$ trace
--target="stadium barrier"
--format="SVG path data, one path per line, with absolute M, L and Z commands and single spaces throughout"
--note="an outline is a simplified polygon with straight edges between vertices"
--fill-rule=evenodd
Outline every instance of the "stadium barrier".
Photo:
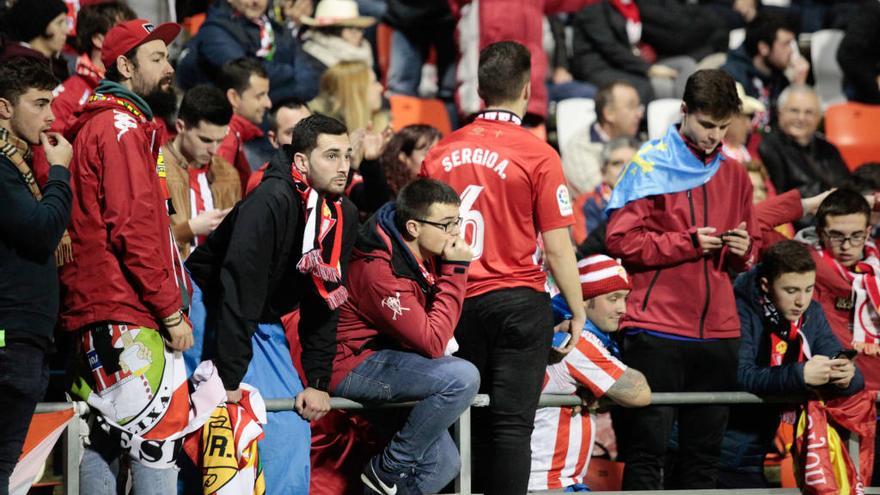
M 652 405 L 686 405 L 719 404 L 737 405 L 750 404 L 796 404 L 804 401 L 806 397 L 793 395 L 779 396 L 760 396 L 745 392 L 693 392 L 689 393 L 652 393 Z M 79 495 L 79 461 L 83 451 L 81 421 L 70 421 L 64 435 L 64 479 L 63 486 L 65 495 Z M 471 488 L 471 413 L 469 409 L 464 412 L 455 425 L 454 436 L 460 451 L 462 464 L 461 472 L 455 482 L 456 495 L 473 495 Z M 375 404 L 361 403 L 342 398 L 331 398 L 331 408 L 345 410 L 400 408 L 412 407 L 416 402 L 408 402 Z M 700 490 L 699 493 L 723 495 L 729 494 L 744 495 L 762 495 L 797 494 L 799 490 L 778 488 L 774 489 L 734 490 Z M 552 395 L 544 394 L 539 401 L 539 407 L 569 407 L 582 405 L 581 399 L 576 396 Z M 74 407 L 77 415 L 82 416 L 90 410 L 85 402 L 39 403 L 35 412 L 51 412 Z M 286 411 L 294 409 L 294 398 L 265 399 L 267 411 Z M 858 440 L 851 435 L 848 446 L 853 463 L 858 466 Z M 471 407 L 486 407 L 490 404 L 488 395 L 478 394 Z M 694 495 L 697 491 L 678 490 L 661 492 L 665 495 Z M 660 492 L 645 491 L 641 492 L 601 492 L 610 495 L 628 493 L 647 495 Z M 880 494 L 880 488 L 866 488 L 864 494 Z M 614 406 L 611 401 L 604 399 L 600 401 L 600 406 Z M 564 492 L 539 492 L 543 494 L 563 493 Z

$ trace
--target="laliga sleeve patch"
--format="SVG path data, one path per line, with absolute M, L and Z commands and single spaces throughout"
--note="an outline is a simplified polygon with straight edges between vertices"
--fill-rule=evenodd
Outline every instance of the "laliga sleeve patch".
M 571 216 L 573 213 L 573 208 L 568 189 L 563 183 L 557 188 L 556 193 L 556 197 L 560 213 L 563 216 Z

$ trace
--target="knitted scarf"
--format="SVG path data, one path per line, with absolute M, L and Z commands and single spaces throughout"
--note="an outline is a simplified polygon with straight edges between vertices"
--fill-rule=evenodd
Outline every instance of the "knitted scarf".
M 853 334 L 852 346 L 861 353 L 875 356 L 880 354 L 880 252 L 872 240 L 868 240 L 864 247 L 864 258 L 849 270 L 834 259 L 830 252 L 820 249 L 819 253 L 823 261 L 838 272 L 841 276 L 852 284 L 852 296 L 854 303 L 854 311 L 851 324 Z
M 0 128 L 0 153 L 12 163 L 13 163 L 21 175 L 32 195 L 38 201 L 42 201 L 42 194 L 35 180 L 31 169 L 26 161 L 30 159 L 31 153 L 28 144 L 22 140 L 10 134 L 8 130 L 4 128 Z M 56 267 L 73 260 L 72 245 L 72 241 L 67 230 L 65 230 L 55 252 Z
M 795 362 L 803 362 L 811 357 L 809 346 L 801 330 L 803 323 L 803 316 L 794 323 L 784 319 L 770 299 L 768 295 L 759 290 L 759 303 L 762 309 L 765 327 L 770 329 L 769 335 L 770 341 L 770 367 L 775 367 Z
M 346 288 L 341 285 L 342 279 L 340 259 L 343 233 L 343 217 L 341 196 L 334 199 L 325 197 L 309 186 L 296 167 L 292 165 L 291 173 L 296 189 L 300 196 L 305 210 L 306 220 L 300 261 L 296 268 L 302 273 L 311 275 L 319 294 L 327 303 L 330 309 L 336 309 L 344 303 L 348 296 Z

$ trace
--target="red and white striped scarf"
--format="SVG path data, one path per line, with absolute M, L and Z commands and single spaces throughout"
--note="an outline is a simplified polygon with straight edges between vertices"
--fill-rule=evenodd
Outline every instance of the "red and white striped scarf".
M 851 326 L 853 338 L 852 342 L 853 348 L 867 355 L 880 355 L 880 252 L 870 239 L 865 245 L 863 259 L 850 269 L 843 266 L 828 251 L 818 250 L 824 262 L 833 268 L 844 278 L 852 284 L 852 295 L 854 302 L 854 313 L 851 319 Z

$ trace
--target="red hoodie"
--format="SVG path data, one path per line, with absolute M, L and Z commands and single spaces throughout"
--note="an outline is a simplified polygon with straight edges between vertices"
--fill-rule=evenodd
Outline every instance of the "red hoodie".
M 104 320 L 158 328 L 158 319 L 169 315 L 181 308 L 181 291 L 178 287 L 173 268 L 172 245 L 166 201 L 158 171 L 164 174 L 158 166 L 158 126 L 146 117 L 131 100 L 111 98 L 88 103 L 79 119 L 69 129 L 68 138 L 73 144 L 74 153 L 70 168 L 74 201 L 69 230 L 73 243 L 74 260 L 61 268 L 60 276 L 65 289 L 61 325 L 65 330 L 75 330 Z
M 224 159 L 229 163 L 232 164 L 239 174 L 242 188 L 242 197 L 246 196 L 248 181 L 251 174 L 251 167 L 245 155 L 244 144 L 249 141 L 263 136 L 262 130 L 254 124 L 237 114 L 234 114 L 229 124 L 228 134 L 222 142 L 217 151 L 217 155 Z
M 752 186 L 745 168 L 733 159 L 727 157 L 709 181 L 702 186 L 685 191 L 652 196 L 633 201 L 612 213 L 607 228 L 606 243 L 609 254 L 621 258 L 633 280 L 633 289 L 628 300 L 627 311 L 620 328 L 639 328 L 692 338 L 739 338 L 740 325 L 728 270 L 743 272 L 751 267 L 760 244 L 760 230 L 752 204 Z M 742 221 L 746 221 L 751 240 L 750 250 L 745 258 L 733 255 L 726 247 L 708 257 L 703 256 L 696 243 L 696 229 L 705 226 L 716 227 L 716 235 L 737 227 Z

